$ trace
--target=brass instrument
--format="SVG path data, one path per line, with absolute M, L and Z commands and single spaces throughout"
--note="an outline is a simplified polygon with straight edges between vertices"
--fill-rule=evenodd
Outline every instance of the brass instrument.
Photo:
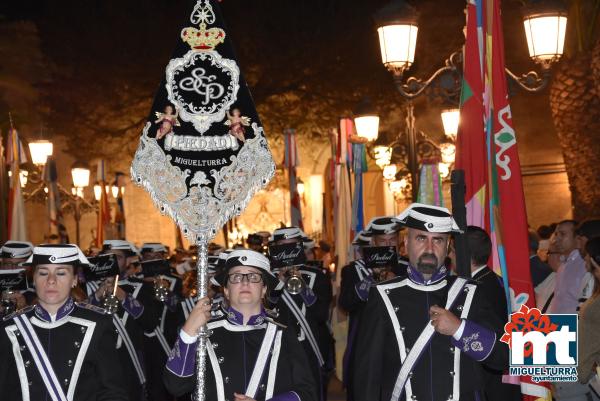
M 114 287 L 112 293 L 105 294 L 102 304 L 102 308 L 104 309 L 107 314 L 112 315 L 117 313 L 120 304 L 119 300 L 116 295 L 118 284 L 118 274 L 115 279 Z
M 3 308 L 3 314 L 6 316 L 16 311 L 17 309 L 17 305 L 15 301 L 10 298 L 10 295 L 14 294 L 14 291 L 8 289 L 2 292 L 2 300 L 1 305 Z
M 288 276 L 285 282 L 285 287 L 288 292 L 293 295 L 299 294 L 306 289 L 307 286 L 299 271 L 295 266 L 286 272 Z
M 163 302 L 167 300 L 169 293 L 169 289 L 160 275 L 155 277 L 153 281 L 154 285 L 154 295 L 155 299 L 161 302 Z

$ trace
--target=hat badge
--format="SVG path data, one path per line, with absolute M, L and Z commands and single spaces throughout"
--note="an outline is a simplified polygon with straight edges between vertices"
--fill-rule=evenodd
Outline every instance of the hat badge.
M 247 259 L 247 257 L 246 256 L 242 256 L 241 259 L 242 261 L 246 261 Z
M 434 224 L 432 223 L 428 223 L 427 226 L 429 228 L 433 228 L 434 226 Z

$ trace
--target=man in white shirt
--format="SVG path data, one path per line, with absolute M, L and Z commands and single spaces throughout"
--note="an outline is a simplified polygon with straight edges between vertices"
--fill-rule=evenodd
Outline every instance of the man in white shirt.
M 565 220 L 558 224 L 553 235 L 551 247 L 556 253 L 549 253 L 548 262 L 554 270 L 558 266 L 556 273 L 556 284 L 554 294 L 547 313 L 552 314 L 573 314 L 577 313 L 578 302 L 583 278 L 586 272 L 585 263 L 577 247 L 575 231 L 578 223 L 572 220 Z M 587 401 L 591 399 L 591 393 L 587 386 L 574 382 L 554 382 L 553 387 L 553 398 L 558 401 Z
M 552 241 L 552 246 L 557 253 L 550 254 L 548 261 L 550 265 L 558 266 L 556 277 L 556 284 L 553 298 L 548 309 L 548 313 L 553 314 L 575 314 L 577 308 L 582 280 L 586 272 L 585 263 L 577 247 L 577 242 L 575 238 L 575 230 L 577 223 L 572 220 L 566 220 L 559 223 L 556 228 Z

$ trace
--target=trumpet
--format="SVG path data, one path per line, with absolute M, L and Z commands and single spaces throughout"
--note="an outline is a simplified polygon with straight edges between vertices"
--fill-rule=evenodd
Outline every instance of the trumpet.
M 105 294 L 102 304 L 102 308 L 104 309 L 107 314 L 112 315 L 117 313 L 119 306 L 120 302 L 116 295 L 116 291 L 118 286 L 118 276 L 117 274 L 115 281 L 112 293 Z
M 292 269 L 287 272 L 288 276 L 285 282 L 285 287 L 288 292 L 293 295 L 299 294 L 306 289 L 307 285 L 300 273 L 297 267 L 292 267 Z
M 16 311 L 17 310 L 17 306 L 16 301 L 12 300 L 10 296 L 15 293 L 11 290 L 9 289 L 2 292 L 2 300 L 1 305 L 3 309 L 3 314 L 6 316 Z
M 154 295 L 155 299 L 161 302 L 163 302 L 167 300 L 169 292 L 169 290 L 167 286 L 164 282 L 160 275 L 155 277 L 154 278 Z

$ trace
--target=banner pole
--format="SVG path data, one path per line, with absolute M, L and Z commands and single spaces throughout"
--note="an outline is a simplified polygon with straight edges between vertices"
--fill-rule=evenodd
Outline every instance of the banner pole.
M 206 352 L 207 342 L 209 335 L 207 325 L 203 325 L 200 329 L 198 333 L 196 357 L 196 378 L 195 401 L 205 401 Z M 207 296 L 207 286 L 208 282 L 207 278 L 208 262 L 208 251 L 207 240 L 203 238 L 197 242 L 198 250 L 197 273 L 197 288 L 198 298 L 201 299 Z

